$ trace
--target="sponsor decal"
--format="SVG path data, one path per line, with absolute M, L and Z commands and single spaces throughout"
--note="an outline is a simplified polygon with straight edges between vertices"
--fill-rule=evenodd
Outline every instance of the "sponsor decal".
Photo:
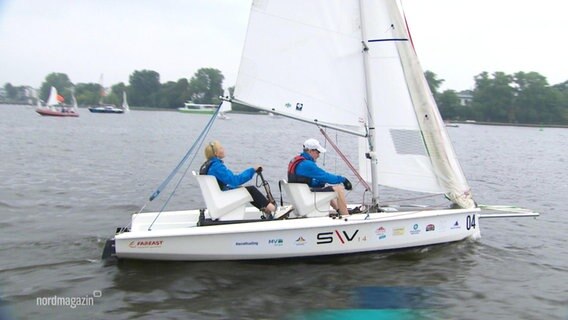
M 410 230 L 410 234 L 415 235 L 421 234 L 420 233 L 421 231 L 418 224 L 414 224 L 412 228 L 412 230 Z
M 161 247 L 164 242 L 163 240 L 138 240 L 136 241 L 132 241 L 129 243 L 129 247 L 132 248 L 156 248 Z
M 395 236 L 399 236 L 404 235 L 405 231 L 405 228 L 404 227 L 401 227 L 393 229 L 393 235 Z
M 359 231 L 358 229 L 351 233 L 344 230 L 340 231 L 336 230 L 328 232 L 322 232 L 317 234 L 317 244 L 330 244 L 338 240 L 341 244 L 345 244 L 354 240 L 361 241 L 367 241 L 366 236 L 360 237 L 356 237 Z
M 435 230 L 435 225 L 433 224 L 428 224 L 426 227 L 426 232 L 433 231 Z
M 295 242 L 297 246 L 300 246 L 305 244 L 306 242 L 306 241 L 301 235 Z
M 385 228 L 381 226 L 375 230 L 375 234 L 376 234 L 379 240 L 385 239 L 386 237 L 386 230 Z
M 258 246 L 258 242 L 254 241 L 247 241 L 245 242 L 236 242 L 235 245 L 238 246 Z
M 284 241 L 282 240 L 284 239 L 271 239 L 268 241 L 269 245 L 278 246 L 283 246 Z
M 461 227 L 458 221 L 456 220 L 452 227 L 450 228 L 453 229 L 461 229 Z

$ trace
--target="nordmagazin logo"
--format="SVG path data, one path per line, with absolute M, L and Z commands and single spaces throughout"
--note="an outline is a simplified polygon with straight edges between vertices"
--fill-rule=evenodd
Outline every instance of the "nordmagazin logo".
M 88 306 L 93 306 L 96 298 L 100 298 L 102 295 L 102 291 L 98 290 L 93 290 L 92 295 L 78 296 L 71 297 L 67 296 L 57 296 L 57 295 L 46 297 L 36 297 L 36 305 L 41 307 L 45 306 L 56 307 L 68 307 L 74 309 L 77 307 Z

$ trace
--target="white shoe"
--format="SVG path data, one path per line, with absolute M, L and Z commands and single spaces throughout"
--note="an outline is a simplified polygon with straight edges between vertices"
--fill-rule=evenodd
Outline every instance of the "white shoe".
M 289 215 L 294 209 L 292 205 L 287 205 L 289 206 L 283 206 L 278 208 L 274 214 L 274 219 L 283 220 L 283 219 L 287 219 L 289 216 Z

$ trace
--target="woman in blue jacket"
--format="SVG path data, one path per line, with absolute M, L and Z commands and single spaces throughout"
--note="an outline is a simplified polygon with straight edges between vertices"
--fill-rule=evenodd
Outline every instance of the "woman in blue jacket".
M 214 176 L 216 178 L 221 190 L 229 190 L 239 187 L 253 178 L 255 172 L 261 167 L 256 165 L 245 170 L 239 174 L 234 174 L 224 163 L 222 159 L 225 158 L 225 152 L 224 148 L 219 141 L 213 141 L 206 146 L 204 152 L 205 152 L 206 162 L 200 167 L 200 174 L 206 174 Z M 267 198 L 254 186 L 247 186 L 245 187 L 253 199 L 254 200 L 250 203 L 257 208 L 270 216 L 276 209 L 275 205 L 269 202 Z

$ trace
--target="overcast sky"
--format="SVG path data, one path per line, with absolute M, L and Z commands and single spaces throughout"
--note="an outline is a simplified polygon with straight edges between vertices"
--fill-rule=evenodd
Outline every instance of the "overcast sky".
M 234 86 L 246 30 L 251 0 L 0 0 L 0 84 L 29 85 L 38 88 L 50 72 L 66 73 L 73 83 L 99 82 L 100 75 L 104 73 L 104 85 L 109 86 L 121 82 L 127 83 L 131 73 L 136 70 L 152 70 L 158 72 L 162 83 L 190 77 L 200 68 L 207 67 L 218 68 L 225 76 L 225 87 Z M 568 80 L 568 63 L 567 24 L 568 0 L 403 0 L 403 6 L 423 69 L 432 71 L 444 80 L 443 89 L 472 89 L 474 85 L 473 77 L 483 71 L 513 73 L 519 71 L 536 71 L 546 77 L 551 85 Z

